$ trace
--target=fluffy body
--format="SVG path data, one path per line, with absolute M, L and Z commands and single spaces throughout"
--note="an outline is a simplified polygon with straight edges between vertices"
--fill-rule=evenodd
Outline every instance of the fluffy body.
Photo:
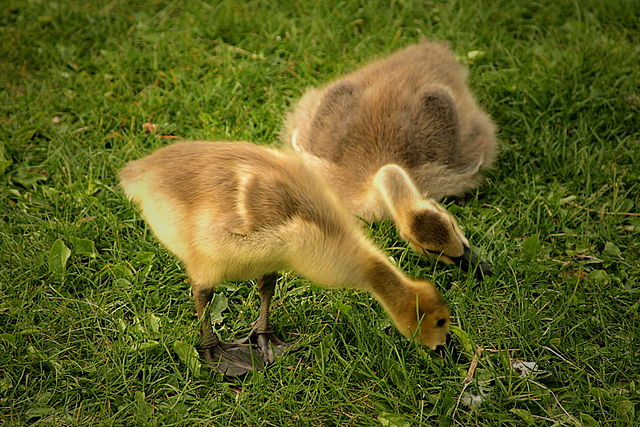
M 394 164 L 406 170 L 421 195 L 437 200 L 447 196 L 459 195 L 477 186 L 482 178 L 482 171 L 490 167 L 496 159 L 497 147 L 495 127 L 489 117 L 476 103 L 467 85 L 467 70 L 455 58 L 446 45 L 439 43 L 423 42 L 405 48 L 385 58 L 373 62 L 321 88 L 308 90 L 287 117 L 282 134 L 284 140 L 305 156 L 307 161 L 316 165 L 330 181 L 351 212 L 367 219 L 383 218 L 389 215 L 388 209 L 372 186 L 376 173 L 386 164 Z

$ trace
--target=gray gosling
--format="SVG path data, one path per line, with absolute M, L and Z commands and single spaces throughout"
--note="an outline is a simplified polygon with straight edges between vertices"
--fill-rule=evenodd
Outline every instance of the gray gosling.
M 319 89 L 310 88 L 288 115 L 282 133 L 285 143 L 301 154 L 304 160 L 322 173 L 352 213 L 369 221 L 392 217 L 402 237 L 418 252 L 467 269 L 477 268 L 478 277 L 491 273 L 489 265 L 481 262 L 471 250 L 455 219 L 437 201 L 446 196 L 459 195 L 479 185 L 482 179 L 482 171 L 494 163 L 497 149 L 495 127 L 488 116 L 476 103 L 466 83 L 467 71 L 456 59 L 445 44 L 423 42 L 405 48 L 385 58 L 373 62 Z
M 350 287 L 368 291 L 380 302 L 402 334 L 432 349 L 446 343 L 451 315 L 447 305 L 432 283 L 407 278 L 364 235 L 356 220 L 327 186 L 323 178 L 303 162 L 295 153 L 278 151 L 244 142 L 182 142 L 165 147 L 146 157 L 129 163 L 120 173 L 121 184 L 128 198 L 136 204 L 160 242 L 182 261 L 190 278 L 197 314 L 201 319 L 201 349 L 205 359 L 225 375 L 240 375 L 271 363 L 288 345 L 273 335 L 269 322 L 269 308 L 279 270 L 292 270 L 324 287 Z M 247 280 L 257 278 L 261 300 L 260 314 L 247 339 L 233 343 L 221 342 L 204 314 L 217 284 L 227 280 Z

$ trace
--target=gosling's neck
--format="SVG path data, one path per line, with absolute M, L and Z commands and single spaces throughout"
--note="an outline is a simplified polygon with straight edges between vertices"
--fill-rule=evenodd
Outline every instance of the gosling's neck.
M 372 254 L 367 261 L 363 263 L 362 271 L 363 287 L 372 293 L 383 305 L 388 311 L 394 312 L 401 307 L 398 307 L 399 302 L 404 300 L 405 295 L 408 293 L 410 286 L 407 282 L 411 281 L 406 277 L 385 257 L 381 254 Z
M 327 287 L 349 287 L 361 289 L 371 292 L 377 296 L 384 297 L 390 292 L 398 292 L 402 289 L 405 278 L 391 263 L 382 252 L 367 240 L 354 225 L 344 229 L 340 234 L 332 236 L 323 235 L 309 236 L 309 229 L 305 228 L 305 239 L 300 241 L 292 251 L 293 255 L 290 259 L 289 265 L 296 271 L 314 282 Z
M 413 181 L 406 171 L 398 165 L 392 164 L 388 164 L 381 168 L 374 177 L 373 186 L 380 195 L 388 211 L 397 223 L 403 223 L 407 213 L 417 208 L 423 199 Z

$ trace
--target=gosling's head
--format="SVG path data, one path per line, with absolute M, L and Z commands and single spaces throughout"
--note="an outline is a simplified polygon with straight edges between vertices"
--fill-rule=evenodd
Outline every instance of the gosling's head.
M 407 337 L 434 350 L 438 347 L 446 344 L 449 335 L 450 315 L 448 306 L 433 284 L 421 281 L 411 281 L 393 309 L 389 311 L 393 321 L 400 332 Z
M 403 227 L 402 238 L 409 242 L 413 249 L 428 256 L 450 264 L 456 265 L 465 271 L 476 269 L 476 274 L 480 279 L 491 274 L 491 268 L 489 264 L 482 262 L 476 254 L 470 250 L 468 241 L 463 234 L 454 217 L 439 204 L 430 200 L 423 200 L 406 215 L 407 224 Z

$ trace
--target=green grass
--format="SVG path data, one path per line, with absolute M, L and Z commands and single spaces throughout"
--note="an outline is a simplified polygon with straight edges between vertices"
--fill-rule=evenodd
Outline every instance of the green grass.
M 636 1 L 403 1 L 221 2 L 8 0 L 0 8 L 0 425 L 44 424 L 151 425 L 336 425 L 480 425 L 632 425 L 640 415 L 640 218 L 599 212 L 640 212 L 640 4 Z M 320 84 L 380 55 L 421 39 L 449 40 L 456 53 L 469 63 L 471 86 L 500 128 L 501 156 L 485 185 L 462 201 L 447 201 L 471 240 L 494 264 L 494 276 L 481 284 L 462 272 L 416 257 L 399 238 L 389 222 L 372 226 L 370 235 L 410 275 L 435 280 L 454 312 L 454 321 L 468 336 L 468 345 L 485 349 L 470 384 L 463 382 L 470 365 L 436 357 L 401 338 L 369 295 L 349 290 L 325 291 L 290 273 L 280 281 L 272 312 L 275 331 L 304 347 L 265 371 L 232 381 L 192 362 L 185 364 L 174 348 L 175 342 L 197 344 L 197 324 L 185 274 L 177 261 L 161 248 L 117 186 L 116 173 L 125 163 L 172 141 L 157 135 L 172 135 L 195 139 L 241 139 L 276 145 L 284 112 L 309 86 Z M 223 338 L 242 337 L 259 310 L 255 282 L 224 286 L 228 306 L 218 327 Z M 549 374 L 521 378 L 510 368 L 509 358 L 535 362 Z M 467 394 L 491 393 L 477 409 L 464 404 Z M 158 125 L 156 134 L 143 130 L 147 121 Z M 485 53 L 470 61 L 466 54 L 474 49 Z

